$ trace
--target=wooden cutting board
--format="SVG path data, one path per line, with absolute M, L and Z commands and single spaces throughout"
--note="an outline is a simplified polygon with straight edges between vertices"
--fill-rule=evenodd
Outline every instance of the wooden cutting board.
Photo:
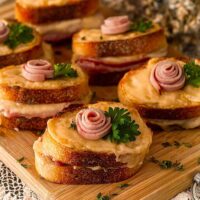
M 100 185 L 61 185 L 50 183 L 39 177 L 34 166 L 34 157 L 32 147 L 33 143 L 37 138 L 37 136 L 29 132 L 16 132 L 0 128 L 0 159 L 13 171 L 34 191 L 44 200 L 52 200 L 56 199 L 61 200 L 95 200 L 98 193 L 109 194 L 117 193 L 118 195 L 111 199 L 118 200 L 169 200 L 178 193 L 188 188 L 192 183 L 193 176 L 200 170 L 200 166 L 197 161 L 200 156 L 200 129 L 189 131 L 166 132 L 154 134 L 153 139 L 153 143 L 151 147 L 150 152 L 141 170 L 133 177 L 123 182 L 131 185 L 124 189 L 119 189 L 119 183 Z M 184 165 L 185 171 L 177 171 L 173 169 L 162 169 L 157 165 L 147 160 L 152 156 L 160 160 L 169 160 L 181 162 Z M 178 149 L 176 146 L 164 148 L 161 144 L 166 141 L 172 143 L 175 141 L 182 143 L 188 143 L 193 144 L 191 148 L 181 145 Z M 16 160 L 22 157 L 26 157 L 23 163 L 29 166 L 25 168 Z

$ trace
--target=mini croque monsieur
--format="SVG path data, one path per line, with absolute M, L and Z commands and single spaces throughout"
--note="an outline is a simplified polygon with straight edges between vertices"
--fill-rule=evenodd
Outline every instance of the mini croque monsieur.
M 163 129 L 172 129 L 181 128 L 188 129 L 195 128 L 200 126 L 200 64 L 200 60 L 191 61 L 188 59 L 164 58 L 154 58 L 149 61 L 147 65 L 140 69 L 128 72 L 122 79 L 119 84 L 118 89 L 119 98 L 122 103 L 130 107 L 136 107 L 143 118 L 145 118 L 150 125 L 161 127 Z
M 37 32 L 33 29 L 30 27 L 20 23 L 14 21 L 10 21 L 0 20 L 0 68 L 5 66 L 12 65 L 18 65 L 24 63 L 29 60 L 31 59 L 40 58 L 45 56 L 44 54 L 45 48 L 49 48 L 46 44 L 42 43 L 42 41 L 41 37 L 38 32 Z
M 18 66 L 9 66 L 0 70 L 0 125 L 6 128 L 20 130 L 44 130 L 46 127 L 46 123 L 48 119 L 61 113 L 73 104 L 83 104 L 89 102 L 91 94 L 88 85 L 88 78 L 82 70 L 76 66 L 68 64 L 57 64 L 53 65 L 46 60 L 30 60 L 25 64 Z
M 49 120 L 46 131 L 43 136 L 36 141 L 33 146 L 35 154 L 35 163 L 36 169 L 41 176 L 51 182 L 66 184 L 95 184 L 116 182 L 124 180 L 134 175 L 140 168 L 152 142 L 152 133 L 138 114 L 137 110 L 133 109 L 129 110 L 120 103 L 100 102 L 96 104 L 86 105 L 67 112 L 61 116 Z
M 73 33 L 79 31 L 83 26 L 90 27 L 99 27 L 102 21 L 103 17 L 101 14 L 96 15 L 97 10 L 99 6 L 99 0 L 53 0 L 55 1 L 37 0 L 33 1 L 29 0 L 17 0 L 15 10 L 16 18 L 21 22 L 27 23 L 34 26 L 44 37 L 45 41 L 52 42 L 56 42 L 67 38 L 68 37 L 72 36 Z M 87 21 L 90 16 L 94 18 L 93 23 L 87 26 Z
M 141 66 L 147 60 L 152 57 L 156 57 L 165 56 L 167 53 L 167 45 L 166 38 L 164 34 L 164 30 L 160 26 L 149 21 L 131 22 L 128 16 L 119 16 L 117 17 L 111 17 L 105 20 L 103 26 L 102 24 L 101 29 L 84 29 L 73 36 L 73 54 L 74 52 L 73 61 L 76 63 L 89 74 L 90 78 L 90 84 L 95 85 L 116 85 L 125 73 L 131 69 Z

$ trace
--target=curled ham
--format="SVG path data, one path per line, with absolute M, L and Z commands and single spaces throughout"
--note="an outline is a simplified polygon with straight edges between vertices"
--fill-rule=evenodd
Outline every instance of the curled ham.
M 126 32 L 130 29 L 130 25 L 131 23 L 128 17 L 129 16 L 118 16 L 114 17 L 110 17 L 105 20 L 104 19 L 104 24 L 101 26 L 101 30 L 103 34 L 107 34 L 110 35 L 114 34 L 118 34 Z
M 23 67 L 22 73 L 23 77 L 30 81 L 34 81 L 39 82 L 45 81 L 45 79 L 52 78 L 54 73 L 53 66 L 48 61 L 40 59 L 36 60 L 31 60 L 26 63 Z
M 7 38 L 9 34 L 9 29 L 4 22 L 0 21 L 0 43 L 4 42 Z
M 84 109 L 79 112 L 76 116 L 76 120 L 77 130 L 78 132 L 83 138 L 91 140 L 97 140 L 103 137 L 108 134 L 110 130 L 112 125 L 111 122 L 111 118 L 107 118 L 102 110 L 97 109 L 93 108 L 87 108 L 89 109 Z
M 153 87 L 159 92 L 162 90 L 169 91 L 175 91 L 180 89 L 184 86 L 185 82 L 185 77 L 183 69 L 179 64 L 173 61 L 167 60 L 163 61 L 161 61 L 156 64 L 151 73 L 150 77 L 150 81 Z

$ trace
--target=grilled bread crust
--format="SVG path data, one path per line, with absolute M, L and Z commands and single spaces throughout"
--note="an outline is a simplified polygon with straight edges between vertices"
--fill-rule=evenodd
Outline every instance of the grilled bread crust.
M 10 129 L 23 130 L 41 131 L 45 129 L 46 127 L 47 122 L 49 118 L 42 118 L 36 117 L 38 118 L 33 118 L 29 119 L 24 117 L 15 117 L 9 118 L 5 117 L 2 115 L 0 115 L 0 124 L 2 127 Z
M 73 166 L 82 166 L 89 167 L 93 166 L 110 167 L 117 167 L 126 165 L 124 163 L 116 162 L 116 156 L 113 154 L 103 153 L 105 152 L 100 153 L 89 151 L 80 151 L 71 149 L 58 143 L 46 132 L 42 137 L 42 150 L 43 154 L 50 157 L 57 161 Z
M 124 75 L 124 76 L 121 80 L 118 86 L 118 95 L 121 102 L 125 105 L 131 107 L 135 107 L 143 118 L 150 119 L 156 119 L 177 120 L 181 120 L 195 118 L 200 116 L 200 107 L 199 103 L 190 104 L 181 106 L 174 105 L 170 105 L 170 109 L 169 107 L 155 107 L 145 104 L 140 103 L 135 103 L 134 99 L 133 99 L 125 88 L 127 83 L 130 83 L 131 77 L 133 77 L 137 75 L 137 70 L 142 70 L 148 66 L 143 66 L 142 68 L 135 70 L 130 71 Z M 180 60 L 186 62 L 190 61 L 190 59 L 186 57 L 181 57 L 175 59 Z M 159 58 L 158 61 L 164 60 L 166 58 Z
M 40 147 L 37 147 L 41 145 L 42 144 L 35 144 L 35 166 L 37 171 L 40 175 L 42 177 L 49 181 L 56 183 L 63 184 L 99 184 L 117 182 L 122 181 L 129 178 L 134 175 L 134 173 L 138 172 L 139 166 L 135 168 L 122 167 L 104 168 L 93 170 L 90 168 L 84 167 L 80 167 L 68 165 L 61 165 L 63 166 L 57 165 L 51 159 L 40 152 Z
M 22 22 L 25 22 L 33 24 L 39 24 L 51 22 L 56 21 L 72 19 L 85 17 L 93 14 L 97 11 L 99 4 L 99 0 L 82 0 L 78 1 L 75 1 L 69 2 L 64 5 L 58 6 L 60 5 L 46 6 L 32 7 L 20 4 L 20 1 L 17 1 L 16 3 L 15 10 L 16 19 Z
M 128 56 L 142 54 L 146 54 L 167 47 L 166 38 L 164 34 L 164 30 L 159 27 L 155 24 L 155 32 L 153 27 L 151 32 L 150 31 L 145 34 L 139 34 L 136 36 L 132 33 L 128 33 L 120 35 L 116 38 L 115 36 L 102 36 L 101 30 L 83 30 L 73 36 L 73 53 L 76 55 L 86 57 L 92 57 L 96 58 L 101 57 L 109 57 L 124 56 Z M 95 39 L 98 34 L 98 39 L 92 40 L 91 36 L 95 33 Z M 81 39 L 85 37 L 85 40 Z

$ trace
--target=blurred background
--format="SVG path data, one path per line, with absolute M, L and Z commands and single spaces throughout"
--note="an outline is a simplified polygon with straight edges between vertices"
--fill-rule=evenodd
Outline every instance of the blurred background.
M 168 39 L 169 42 L 174 45 L 181 51 L 190 56 L 195 57 L 200 57 L 200 0 L 113 0 L 102 0 L 103 5 L 105 12 L 110 13 L 108 12 L 113 12 L 113 14 L 123 14 L 128 13 L 131 17 L 131 18 L 136 20 L 142 17 L 150 19 L 160 24 L 165 28 Z

